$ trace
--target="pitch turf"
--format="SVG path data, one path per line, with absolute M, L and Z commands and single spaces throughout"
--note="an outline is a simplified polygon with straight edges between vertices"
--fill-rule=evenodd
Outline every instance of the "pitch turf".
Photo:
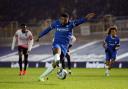
M 49 80 L 48 80 L 44 82 L 39 82 L 38 79 L 39 75 L 41 74 L 44 69 L 40 68 L 29 68 L 26 76 L 18 76 L 18 69 L 16 68 L 10 69 L 12 68 L 0 68 L 0 89 L 128 89 L 128 69 L 112 69 L 111 72 L 111 76 L 107 77 L 104 76 L 104 69 L 88 69 L 80 68 L 82 69 L 75 68 L 77 69 L 72 69 L 72 75 L 67 77 L 67 79 L 63 80 L 59 80 L 56 76 L 56 71 L 55 71 L 49 76 Z

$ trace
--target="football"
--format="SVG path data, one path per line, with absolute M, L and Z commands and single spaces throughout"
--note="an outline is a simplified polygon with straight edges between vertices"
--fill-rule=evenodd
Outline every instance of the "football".
M 60 69 L 58 73 L 57 71 L 57 77 L 62 80 L 66 79 L 68 73 L 66 73 L 68 72 L 64 69 L 61 70 Z

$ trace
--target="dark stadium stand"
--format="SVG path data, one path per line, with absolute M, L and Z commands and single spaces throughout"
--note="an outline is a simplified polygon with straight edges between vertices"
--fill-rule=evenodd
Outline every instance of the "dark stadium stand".
M 42 19 L 50 18 L 55 19 L 61 12 L 66 11 L 73 15 L 73 13 L 76 14 L 77 17 L 84 15 L 86 13 L 91 12 L 95 12 L 100 16 L 107 14 L 111 14 L 115 16 L 127 16 L 128 14 L 127 8 L 128 4 L 127 0 L 93 0 L 59 0 L 51 0 L 50 2 L 47 0 L 31 0 L 33 1 L 25 0 L 20 1 L 14 0 L 0 0 L 1 5 L 0 6 L 0 21 L 12 21 L 27 22 L 32 21 L 30 20 L 35 19 L 37 22 Z M 72 12 L 75 10 L 76 10 L 76 12 Z

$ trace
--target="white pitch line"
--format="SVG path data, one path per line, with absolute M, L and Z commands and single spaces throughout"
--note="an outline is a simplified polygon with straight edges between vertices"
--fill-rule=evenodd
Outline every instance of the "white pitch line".
M 116 57 L 118 58 L 116 59 L 117 61 L 123 58 L 128 57 L 128 52 L 122 54 Z
M 82 49 L 95 44 L 101 41 L 94 41 L 89 43 L 88 43 L 82 46 L 78 47 L 75 49 L 71 50 L 71 53 L 75 52 Z
M 101 41 L 94 41 L 89 43 L 88 43 L 76 48 L 76 49 L 71 50 L 71 53 L 75 52 L 82 49 L 95 44 Z M 52 57 L 48 58 L 44 60 L 42 60 L 40 61 L 45 62 L 50 61 L 54 59 L 53 55 Z

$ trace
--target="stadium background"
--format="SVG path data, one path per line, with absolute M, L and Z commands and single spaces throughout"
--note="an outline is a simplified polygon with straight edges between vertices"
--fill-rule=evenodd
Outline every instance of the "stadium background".
M 94 19 L 87 23 L 79 26 L 74 29 L 74 33 L 77 38 L 77 42 L 74 45 L 71 51 L 71 55 L 72 67 L 97 68 L 103 68 L 104 66 L 104 50 L 102 47 L 102 42 L 105 36 L 107 27 L 111 25 L 117 25 L 120 38 L 121 38 L 121 47 L 119 51 L 117 61 L 114 66 L 115 67 L 128 67 L 128 51 L 127 47 L 128 43 L 128 35 L 127 37 L 128 31 L 128 10 L 127 12 L 128 1 L 126 0 L 72 0 L 51 0 L 49 4 L 49 0 L 30 0 L 32 1 L 26 0 L 19 1 L 15 0 L 0 0 L 0 66 L 3 67 L 18 67 L 18 58 L 16 50 L 13 53 L 10 49 L 12 38 L 15 32 L 19 27 L 20 23 L 25 23 L 33 33 L 35 40 L 38 35 L 38 33 L 46 28 L 52 21 L 58 17 L 60 13 L 65 12 L 65 11 L 69 13 L 72 19 L 78 18 L 90 12 L 95 12 L 97 15 Z M 32 51 L 29 58 L 29 66 L 32 67 L 41 67 L 48 66 L 50 61 L 50 60 L 54 59 L 52 57 L 51 45 L 53 34 L 54 33 L 50 33 L 41 39 L 40 45 L 39 46 L 36 42 Z

